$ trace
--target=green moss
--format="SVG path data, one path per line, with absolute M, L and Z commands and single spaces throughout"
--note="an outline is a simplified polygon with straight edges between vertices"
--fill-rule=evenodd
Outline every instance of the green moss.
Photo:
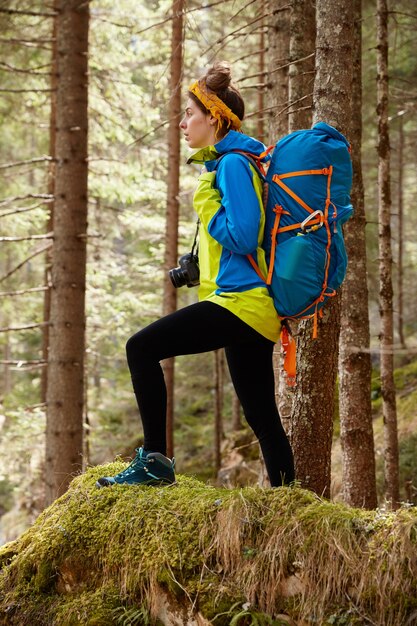
M 117 593 L 105 593 L 101 588 L 95 591 L 83 592 L 74 596 L 66 597 L 63 602 L 59 603 L 53 613 L 53 619 L 52 623 L 57 626 L 74 626 L 82 624 L 86 626 L 104 626 L 115 623 L 115 612 L 118 608 L 122 608 L 120 598 Z
M 192 478 L 178 476 L 178 486 L 160 488 L 120 485 L 107 489 L 96 489 L 95 482 L 99 476 L 116 472 L 126 465 L 119 461 L 104 467 L 91 468 L 73 481 L 68 492 L 41 514 L 33 526 L 14 543 L 0 549 L 0 624 L 93 625 L 116 623 L 143 623 L 156 595 L 162 592 L 179 606 L 197 609 L 216 625 L 229 624 L 237 615 L 242 624 L 258 622 L 271 623 L 277 613 L 286 612 L 295 620 L 305 620 L 314 613 L 324 625 L 326 618 L 342 619 L 348 610 L 361 612 L 377 622 L 382 610 L 404 620 L 414 608 L 406 600 L 417 583 L 415 562 L 417 515 L 412 509 L 390 514 L 358 510 L 334 504 L 298 487 L 266 490 L 256 487 L 229 490 L 208 486 Z M 289 596 L 283 589 L 294 582 L 302 586 Z M 149 614 L 150 625 L 156 623 L 156 615 Z M 351 589 L 362 589 L 357 598 Z
M 395 385 L 397 391 L 402 391 L 408 388 L 414 389 L 416 388 L 417 374 L 417 361 L 414 361 L 404 366 L 395 369 L 394 375 L 394 379 Z

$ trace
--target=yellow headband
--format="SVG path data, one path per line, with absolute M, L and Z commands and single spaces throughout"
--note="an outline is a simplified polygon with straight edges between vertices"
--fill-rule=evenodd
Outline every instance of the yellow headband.
M 218 121 L 220 125 L 226 120 L 228 121 L 228 128 L 239 131 L 241 126 L 241 121 L 225 103 L 217 96 L 212 92 L 208 92 L 204 81 L 196 81 L 189 87 L 189 91 L 197 97 L 199 101 L 203 104 Z

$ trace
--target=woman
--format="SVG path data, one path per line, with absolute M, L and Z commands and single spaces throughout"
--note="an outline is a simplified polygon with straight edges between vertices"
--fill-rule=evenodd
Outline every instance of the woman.
M 290 446 L 282 426 L 275 401 L 272 359 L 273 347 L 279 335 L 279 320 L 265 284 L 252 266 L 247 255 L 251 255 L 266 276 L 266 265 L 263 248 L 264 214 L 262 204 L 262 183 L 255 169 L 245 156 L 232 151 L 239 150 L 260 156 L 265 148 L 262 143 L 239 132 L 244 114 L 244 103 L 238 90 L 232 85 L 230 67 L 224 63 L 215 63 L 201 79 L 190 86 L 186 108 L 180 127 L 190 148 L 198 149 L 188 161 L 205 165 L 194 196 L 194 207 L 200 219 L 199 248 L 200 279 L 199 302 L 184 308 L 153 323 L 130 338 L 127 344 L 127 358 L 144 431 L 144 443 L 128 468 L 115 476 L 100 478 L 96 486 L 107 486 L 117 483 L 140 484 L 169 484 L 175 481 L 174 462 L 166 457 L 166 389 L 160 361 L 175 356 L 213 351 L 224 347 L 232 380 L 247 420 L 259 440 L 271 486 L 276 487 L 290 483 L 294 478 L 293 458 Z

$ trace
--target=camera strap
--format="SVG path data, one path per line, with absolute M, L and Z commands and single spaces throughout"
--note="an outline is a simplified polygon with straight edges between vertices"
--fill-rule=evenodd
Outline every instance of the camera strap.
M 194 254 L 198 256 L 198 247 L 199 249 L 198 242 L 198 238 L 200 222 L 200 220 L 198 217 L 196 225 L 196 229 L 194 239 L 191 250 L 191 254 L 194 255 Z

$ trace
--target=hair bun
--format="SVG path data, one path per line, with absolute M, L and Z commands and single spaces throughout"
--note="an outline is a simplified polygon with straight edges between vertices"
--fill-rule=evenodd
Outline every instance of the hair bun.
M 222 61 L 217 61 L 208 69 L 204 77 L 205 82 L 207 87 L 216 93 L 221 92 L 227 90 L 231 83 L 232 78 L 230 65 L 226 62 Z

